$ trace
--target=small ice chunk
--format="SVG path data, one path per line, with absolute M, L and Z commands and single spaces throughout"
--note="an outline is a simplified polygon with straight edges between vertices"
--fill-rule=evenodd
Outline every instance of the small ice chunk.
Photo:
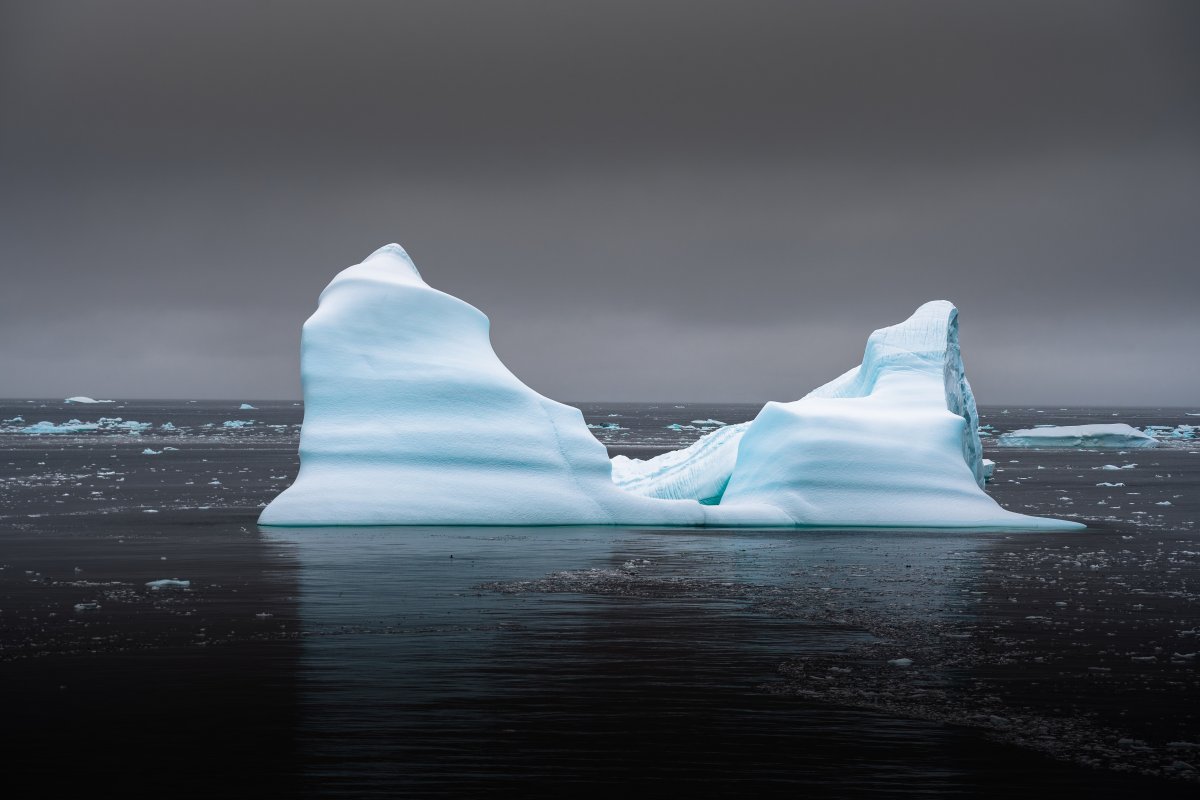
M 143 455 L 158 455 L 163 452 L 160 450 L 156 450 L 149 448 L 145 448 L 142 452 Z
M 100 607 L 97 602 L 82 602 L 74 605 L 74 610 L 81 613 L 85 612 L 98 610 Z
M 909 667 L 913 664 L 913 660 L 909 658 L 896 658 L 888 661 L 887 663 L 892 666 L 901 668 L 905 668 Z
M 245 427 L 253 424 L 253 420 L 229 420 L 224 422 L 223 423 L 223 427 L 233 429 Z
M 693 425 L 704 426 L 723 426 L 728 424 L 722 421 L 713 419 L 694 420 L 690 421 Z

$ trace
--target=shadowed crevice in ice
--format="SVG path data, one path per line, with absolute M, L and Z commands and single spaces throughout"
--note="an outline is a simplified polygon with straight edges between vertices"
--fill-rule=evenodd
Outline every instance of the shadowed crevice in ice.
M 392 244 L 338 274 L 321 295 L 318 309 L 304 325 L 301 356 L 306 411 L 300 441 L 301 468 L 296 481 L 264 510 L 260 522 L 269 525 L 580 525 L 949 527 L 1039 529 L 1079 527 L 1074 523 L 1025 516 L 1004 510 L 984 492 L 976 406 L 959 356 L 956 308 L 944 300 L 925 304 L 907 321 L 872 333 L 862 364 L 796 402 L 767 404 L 752 422 L 719 429 L 688 448 L 647 461 L 609 458 L 577 409 L 545 398 L 526 386 L 502 364 L 490 346 L 488 318 L 472 305 L 428 286 L 402 247 Z

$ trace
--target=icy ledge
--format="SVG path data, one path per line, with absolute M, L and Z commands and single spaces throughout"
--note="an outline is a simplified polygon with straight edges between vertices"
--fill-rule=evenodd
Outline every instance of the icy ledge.
M 305 401 L 298 479 L 263 511 L 260 522 L 267 525 L 644 525 L 949 527 L 1068 530 L 1078 523 L 1017 515 L 1001 508 L 984 492 L 975 406 L 958 351 L 957 310 L 944 300 L 926 304 L 904 323 L 874 332 L 861 365 L 794 403 L 769 403 L 753 422 L 718 429 L 688 448 L 646 461 L 609 459 L 577 409 L 546 399 L 523 384 L 498 360 L 490 345 L 487 316 L 468 304 L 427 285 L 402 247 L 392 244 L 338 274 L 321 295 L 319 307 L 304 325 L 301 356 Z

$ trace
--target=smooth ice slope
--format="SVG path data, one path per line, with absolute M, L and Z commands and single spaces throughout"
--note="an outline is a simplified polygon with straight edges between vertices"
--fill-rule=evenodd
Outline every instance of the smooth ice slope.
M 926 304 L 909 321 L 873 333 L 862 365 L 793 404 L 769 403 L 752 423 L 720 428 L 686 449 L 645 461 L 608 458 L 577 409 L 546 399 L 521 383 L 498 359 L 490 346 L 487 318 L 473 306 L 427 286 L 402 248 L 390 244 L 335 277 L 304 327 L 301 352 L 306 412 L 301 435 L 301 470 L 295 482 L 263 511 L 261 523 L 279 525 L 433 525 L 621 524 L 751 526 L 951 526 L 1040 529 L 1081 527 L 1074 523 L 1027 517 L 1004 511 L 984 493 L 975 407 L 958 352 L 956 309 L 944 301 Z
M 427 286 L 401 246 L 389 245 L 337 275 L 321 295 L 318 309 L 303 326 L 302 373 L 306 408 L 300 442 L 301 468 L 295 483 L 263 510 L 261 523 L 288 525 L 415 524 L 509 525 L 530 524 L 702 524 L 705 518 L 700 503 L 651 500 L 623 492 L 614 485 L 606 449 L 591 435 L 579 410 L 542 397 L 519 381 L 497 358 L 490 343 L 488 318 L 470 304 Z
M 1003 434 L 995 440 L 998 446 L 1036 448 L 1125 448 L 1152 447 L 1158 445 L 1155 437 L 1124 423 L 1111 423 L 1074 426 L 1049 426 L 1018 430 Z

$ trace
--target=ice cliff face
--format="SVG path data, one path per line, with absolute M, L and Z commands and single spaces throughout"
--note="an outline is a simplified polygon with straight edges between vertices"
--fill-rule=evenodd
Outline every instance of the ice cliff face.
M 490 344 L 488 319 L 471 305 L 428 286 L 402 248 L 392 244 L 338 274 L 322 294 L 318 309 L 303 327 L 302 356 L 305 409 L 298 479 L 265 509 L 259 521 L 268 525 L 425 525 L 618 524 L 747 526 L 956 526 L 1027 529 L 1080 527 L 1075 523 L 1022 516 L 1003 510 L 981 490 L 983 476 L 975 406 L 958 351 L 956 309 L 944 300 L 926 304 L 905 322 L 873 333 L 861 365 L 794 403 L 769 403 L 753 422 L 719 429 L 688 448 L 649 460 L 609 459 L 577 409 L 549 400 L 524 385 L 498 360 Z

